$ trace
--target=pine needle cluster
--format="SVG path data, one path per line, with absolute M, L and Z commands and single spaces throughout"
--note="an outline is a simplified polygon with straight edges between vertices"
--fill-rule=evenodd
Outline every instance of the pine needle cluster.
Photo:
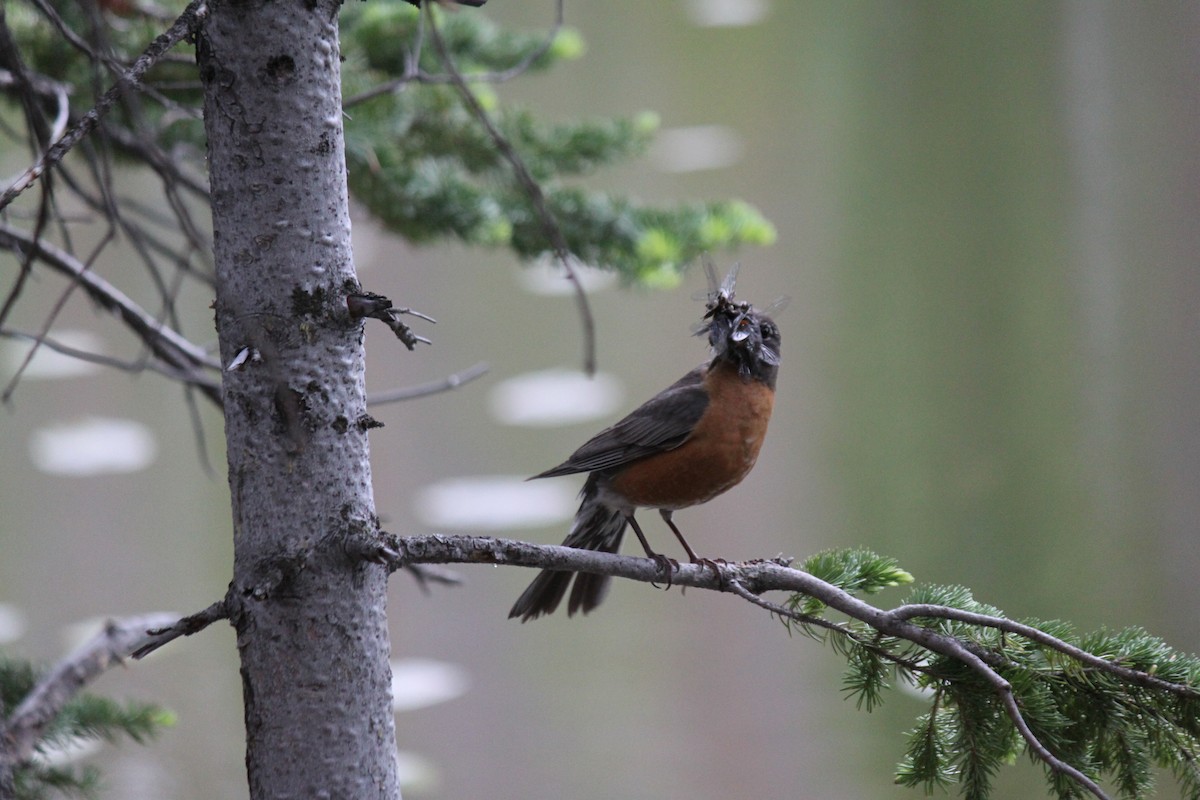
M 100 787 L 100 772 L 93 764 L 76 765 L 59 756 L 85 742 L 100 740 L 112 743 L 123 735 L 143 745 L 163 728 L 174 724 L 174 715 L 158 706 L 136 701 L 119 702 L 105 697 L 84 693 L 73 698 L 54 719 L 36 745 L 33 758 L 14 767 L 13 778 L 16 800 L 36 800 L 62 794 L 93 798 Z M 0 656 L 0 720 L 6 719 L 37 684 L 41 674 L 29 662 Z
M 542 212 L 513 175 L 511 167 L 445 76 L 448 68 L 422 31 L 421 12 L 404 2 L 349 5 L 342 15 L 347 101 L 347 159 L 351 192 L 390 228 L 419 243 L 449 237 L 471 244 L 507 248 L 523 259 L 534 259 L 555 249 L 545 234 Z M 501 101 L 496 72 L 521 64 L 528 75 L 581 56 L 585 48 L 578 32 L 561 27 L 553 38 L 502 31 L 481 14 L 445 14 L 430 8 L 453 64 L 540 187 L 547 209 L 561 230 L 568 250 L 585 263 L 615 269 L 631 281 L 670 282 L 679 267 L 707 252 L 747 244 L 770 244 L 775 230 L 753 207 L 736 200 L 654 207 L 619 195 L 584 188 L 570 182 L 603 167 L 643 155 L 659 126 L 657 115 L 648 112 L 629 117 L 549 123 L 523 108 Z M 398 90 L 369 96 L 372 87 L 401 81 L 407 75 L 413 79 Z
M 648 111 L 625 118 L 598 118 L 551 123 L 525 108 L 503 102 L 495 86 L 509 78 L 538 73 L 583 55 L 586 46 L 577 30 L 559 26 L 554 36 L 503 30 L 481 13 L 443 13 L 439 7 L 429 9 L 452 62 L 545 195 L 540 209 L 452 84 L 418 9 L 400 0 L 347 4 L 341 15 L 347 170 L 351 193 L 387 227 L 417 244 L 453 239 L 472 245 L 507 249 L 527 261 L 555 250 L 545 231 L 545 214 L 552 216 L 570 253 L 586 264 L 617 270 L 627 281 L 663 285 L 676 284 L 680 267 L 707 253 L 748 244 L 768 245 L 775 240 L 775 228 L 753 206 L 736 199 L 657 206 L 571 182 L 598 169 L 642 156 L 659 128 L 658 116 Z M 139 102 L 115 108 L 106 121 L 113 152 L 124 160 L 144 161 L 148 147 L 192 162 L 194 169 L 203 170 L 204 134 L 200 113 L 201 87 L 190 59 L 172 56 L 157 63 L 141 81 L 147 92 Z M 73 120 L 91 104 L 87 88 L 111 84 L 111 74 L 81 55 L 61 34 L 23 4 L 14 4 L 9 22 L 34 71 L 65 86 L 72 96 Z M 134 14 L 103 29 L 113 66 L 131 60 L 155 34 L 160 20 Z M 73 3 L 59 10 L 63 28 L 87 29 L 98 24 Z
M 551 123 L 527 109 L 502 101 L 496 86 L 509 78 L 536 74 L 583 55 L 586 47 L 578 31 L 560 26 L 551 40 L 543 33 L 512 32 L 498 26 L 482 13 L 443 13 L 439 7 L 429 9 L 454 66 L 543 191 L 546 209 L 538 208 L 447 77 L 447 67 L 432 44 L 420 10 L 400 0 L 345 5 L 341 15 L 346 148 L 349 186 L 355 199 L 392 230 L 418 244 L 453 239 L 472 245 L 507 249 L 527 261 L 554 250 L 545 233 L 545 211 L 553 217 L 571 254 L 586 264 L 617 270 L 629 282 L 674 285 L 679 268 L 704 254 L 748 244 L 771 244 L 776 230 L 754 207 L 737 199 L 655 206 L 571 182 L 600 168 L 635 159 L 646 151 L 659 127 L 658 116 L 648 111 L 625 118 L 598 118 Z M 204 134 L 200 113 L 201 87 L 190 58 L 172 56 L 157 63 L 141 81 L 147 92 L 138 102 L 114 109 L 107 121 L 114 153 L 126 160 L 144 160 L 147 140 L 159 151 L 189 160 L 203 170 Z M 90 105 L 87 88 L 111 84 L 111 74 L 82 56 L 60 33 L 23 4 L 14 4 L 9 22 L 34 71 L 69 87 L 74 119 Z M 158 31 L 161 20 L 133 14 L 103 29 L 113 66 L 131 60 Z M 99 23 L 73 3 L 59 10 L 63 27 L 84 30 Z
M 928 698 L 929 707 L 909 732 L 907 749 L 897 771 L 897 783 L 927 790 L 956 785 L 964 798 L 989 798 L 995 773 L 1024 753 L 1042 765 L 1050 792 L 1061 799 L 1095 795 L 1101 783 L 1119 798 L 1145 798 L 1154 794 L 1156 777 L 1165 772 L 1174 778 L 1183 797 L 1200 798 L 1200 658 L 1179 652 L 1139 627 L 1079 634 L 1067 623 L 1056 621 L 1009 621 L 998 608 L 976 601 L 968 589 L 958 586 L 922 586 L 914 588 L 904 605 L 882 614 L 877 622 L 830 620 L 824 604 L 805 594 L 790 597 L 785 625 L 826 641 L 847 659 L 844 690 L 861 708 L 874 709 L 894 683 L 904 681 Z M 862 550 L 835 550 L 812 556 L 801 568 L 851 595 L 872 593 L 913 580 L 894 560 Z M 975 664 L 917 642 L 925 630 L 959 643 Z M 915 635 L 889 635 L 897 620 L 917 626 Z M 1091 789 L 1059 765 L 1070 765 L 1097 785 Z M 1048 762 L 1038 744 L 1056 759 Z M 1009 690 L 1016 707 L 1004 702 Z

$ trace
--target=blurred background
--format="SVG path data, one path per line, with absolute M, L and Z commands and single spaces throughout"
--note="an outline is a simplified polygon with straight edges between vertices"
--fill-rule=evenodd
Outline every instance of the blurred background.
M 774 422 L 757 468 L 740 488 L 675 518 L 700 554 L 736 560 L 860 545 L 894 557 L 921 582 L 963 584 L 1010 615 L 1068 619 L 1083 629 L 1140 624 L 1182 650 L 1200 650 L 1197 528 L 1200 523 L 1200 6 L 1180 3 L 796 3 L 767 0 L 567 3 L 567 19 L 590 43 L 586 58 L 499 90 L 556 118 L 658 111 L 665 130 L 658 147 L 636 164 L 596 176 L 594 183 L 653 201 L 743 197 L 778 226 L 775 247 L 715 256 L 719 267 L 741 260 L 738 296 L 763 305 L 784 294 L 782 363 Z M 465 586 L 423 594 L 405 574 L 394 577 L 389 600 L 395 658 L 431 684 L 396 716 L 412 798 L 897 798 L 922 796 L 891 781 L 920 704 L 899 689 L 869 716 L 842 698 L 840 657 L 732 597 L 621 583 L 593 616 L 518 624 L 505 616 L 532 571 L 459 567 Z M 358 215 L 355 253 L 365 286 L 436 317 L 431 346 L 409 354 L 380 327 L 368 333 L 370 389 L 381 390 L 434 380 L 483 360 L 490 374 L 451 393 L 372 411 L 387 426 L 372 433 L 376 502 L 390 532 L 480 532 L 557 543 L 566 532 L 580 479 L 559 478 L 534 497 L 509 494 L 516 480 L 558 463 L 586 438 L 704 359 L 704 343 L 690 336 L 706 281 L 696 269 L 673 291 L 595 289 L 600 380 L 564 388 L 583 420 L 515 412 L 534 372 L 579 370 L 581 345 L 573 300 L 504 256 L 459 247 L 411 248 Z M 194 612 L 225 592 L 232 563 L 219 415 L 200 408 L 213 475 L 205 473 L 181 389 L 153 375 L 62 369 L 46 358 L 22 384 L 0 423 L 0 640 L 9 652 L 49 661 L 63 654 L 81 620 L 159 610 Z M 180 722 L 149 747 L 106 747 L 98 754 L 111 798 L 237 798 L 245 795 L 240 684 L 232 631 L 221 625 L 97 683 L 98 692 L 155 699 L 178 713 Z M 550 27 L 552 3 L 492 1 L 483 13 L 532 30 Z M 102 349 L 116 326 L 76 297 L 67 327 Z M 1040 769 L 1023 760 L 999 776 L 1000 798 L 1042 796 Z M 209 298 L 194 290 L 181 310 L 194 340 L 212 339 Z M 671 553 L 672 536 L 651 513 L 643 523 L 652 542 Z M 94 441 L 96 467 L 73 468 Z M 23 153 L 5 154 L 5 175 L 23 165 Z M 4 378 L 20 353 L 5 342 Z M 120 262 L 103 268 L 121 286 Z

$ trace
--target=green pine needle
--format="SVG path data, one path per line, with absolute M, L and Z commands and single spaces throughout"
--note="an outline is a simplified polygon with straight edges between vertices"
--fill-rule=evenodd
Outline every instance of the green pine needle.
M 895 559 L 880 556 L 866 549 L 830 549 L 809 557 L 799 568 L 823 581 L 854 595 L 878 593 L 884 589 L 912 583 L 914 579 L 912 575 L 899 567 Z M 806 615 L 819 614 L 824 605 L 813 598 L 798 598 L 792 598 L 792 607 Z
M 36 747 L 36 753 L 42 754 L 62 745 L 81 739 L 100 739 L 111 742 L 126 736 L 143 745 L 163 728 L 174 725 L 175 717 L 173 713 L 154 705 L 135 701 L 122 702 L 89 694 L 80 694 L 68 702 L 46 731 Z M 40 800 L 56 793 L 88 798 L 95 796 L 99 783 L 99 771 L 93 766 L 56 765 L 35 759 L 17 766 L 13 774 L 17 800 Z M 0 656 L 0 717 L 6 717 L 35 686 L 40 672 L 30 663 Z

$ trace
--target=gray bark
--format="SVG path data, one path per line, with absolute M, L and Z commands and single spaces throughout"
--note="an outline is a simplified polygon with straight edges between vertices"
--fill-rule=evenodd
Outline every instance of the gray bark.
M 284 0 L 280 2 L 212 0 L 210 16 L 196 43 L 204 87 L 218 287 L 215 309 L 222 363 L 229 365 L 248 347 L 250 356 L 224 375 L 223 396 L 235 543 L 234 577 L 229 597 L 241 660 L 247 735 L 247 766 L 251 797 L 398 798 L 385 602 L 386 568 L 360 558 L 377 534 L 368 453 L 361 324 L 348 316 L 345 296 L 357 288 L 352 260 L 344 155 L 336 0 Z

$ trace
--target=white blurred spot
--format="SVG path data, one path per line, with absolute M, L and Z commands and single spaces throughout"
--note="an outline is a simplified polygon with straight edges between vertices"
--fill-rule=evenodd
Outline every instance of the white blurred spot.
M 96 616 L 82 619 L 64 626 L 60 635 L 65 651 L 72 652 L 102 632 L 112 617 Z
M 124 747 L 119 752 L 109 756 L 104 767 L 104 791 L 102 796 L 143 800 L 174 797 L 178 796 L 176 776 L 158 759 L 162 756 L 149 747 Z
M 702 27 L 737 27 L 753 25 L 762 22 L 771 10 L 769 0 L 686 0 L 686 11 L 693 24 Z
M 553 427 L 595 419 L 610 414 L 619 407 L 624 395 L 620 381 L 610 375 L 598 374 L 590 378 L 578 371 L 562 370 L 547 370 L 516 376 L 497 384 L 490 392 L 489 405 L 492 415 L 503 424 L 531 427 Z
M 724 125 L 701 125 L 662 130 L 651 149 L 649 156 L 661 172 L 681 173 L 723 168 L 737 163 L 742 159 L 744 148 L 743 139 L 736 131 Z
M 574 496 L 577 489 L 563 483 L 550 481 L 526 482 L 518 476 L 476 476 L 450 479 L 438 482 L 419 491 L 415 501 L 416 512 L 430 527 L 466 530 L 495 530 L 534 527 L 552 524 L 569 518 L 574 512 Z
M 43 742 L 39 749 L 34 755 L 35 760 L 47 766 L 54 767 L 62 767 L 93 755 L 101 749 L 101 741 L 97 739 L 81 737 L 71 737 L 66 739 L 60 739 L 53 742 Z
M 910 677 L 896 682 L 896 685 L 900 692 L 923 702 L 928 702 L 935 694 L 933 688 L 929 687 L 921 687 L 916 685 Z
M 23 636 L 27 628 L 26 616 L 14 605 L 0 602 L 0 645 L 10 643 L 17 640 Z
M 546 296 L 557 296 L 575 294 L 575 284 L 567 278 L 567 274 L 554 257 L 545 257 L 533 264 L 521 268 L 517 275 L 517 281 L 521 288 L 532 294 Z M 576 263 L 573 268 L 584 290 L 589 293 L 614 286 L 618 279 L 614 272 Z
M 415 794 L 432 795 L 437 794 L 440 787 L 440 777 L 437 770 L 428 759 L 410 751 L 398 751 L 396 755 L 397 775 L 400 784 L 405 795 L 411 793 Z
M 127 473 L 145 469 L 156 459 L 157 445 L 153 435 L 146 426 L 131 420 L 91 417 L 75 422 L 51 426 L 34 431 L 29 444 L 30 457 L 36 468 L 46 473 L 76 476 L 85 476 L 110 473 Z
M 464 694 L 469 688 L 470 680 L 466 670 L 456 664 L 430 659 L 411 658 L 391 662 L 392 676 L 392 706 L 394 712 L 403 712 L 426 707 L 454 699 Z
M 39 348 L 23 374 L 23 379 L 58 379 L 89 375 L 99 371 L 101 366 L 56 351 L 42 344 Z M 53 334 L 53 341 L 78 350 L 99 354 L 103 351 L 101 339 L 86 330 L 65 330 Z M 4 344 L 4 370 L 7 375 L 15 374 L 33 346 L 33 342 L 10 340 Z

